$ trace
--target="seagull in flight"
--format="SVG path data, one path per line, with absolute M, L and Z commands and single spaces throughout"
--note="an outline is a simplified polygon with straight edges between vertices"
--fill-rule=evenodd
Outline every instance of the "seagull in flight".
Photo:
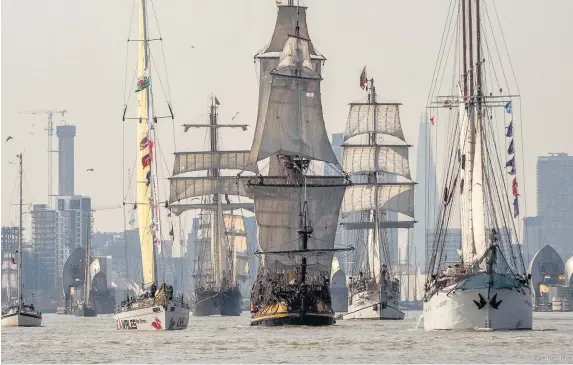
M 85 170 L 88 171 L 92 171 L 93 173 L 94 169 L 93 168 L 89 168 Z
M 8 136 L 6 139 L 6 143 L 7 142 L 12 139 L 14 138 L 12 136 Z
M 236 112 L 236 113 L 232 118 L 233 121 L 237 116 L 239 113 L 240 112 Z

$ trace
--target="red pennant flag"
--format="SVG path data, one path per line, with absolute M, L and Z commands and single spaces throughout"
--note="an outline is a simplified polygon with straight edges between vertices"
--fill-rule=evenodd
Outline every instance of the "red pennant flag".
M 430 119 L 432 125 L 434 125 L 435 124 L 434 117 L 433 115 Z
M 512 184 L 512 192 L 514 197 L 517 197 L 518 195 L 518 185 L 516 179 L 517 178 L 514 178 Z
M 361 73 L 360 78 L 360 87 L 364 90 L 366 86 L 367 82 L 366 66 L 365 65 Z

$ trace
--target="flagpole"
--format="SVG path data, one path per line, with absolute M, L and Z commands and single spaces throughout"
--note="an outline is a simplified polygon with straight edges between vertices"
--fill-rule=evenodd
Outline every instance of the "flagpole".
M 22 220 L 23 214 L 22 210 L 23 202 L 23 169 L 22 154 L 18 154 L 19 161 L 19 165 L 20 169 L 19 174 L 20 191 L 19 192 L 19 227 L 18 250 L 18 307 L 20 313 L 22 309 L 23 294 L 22 291 L 22 235 Z

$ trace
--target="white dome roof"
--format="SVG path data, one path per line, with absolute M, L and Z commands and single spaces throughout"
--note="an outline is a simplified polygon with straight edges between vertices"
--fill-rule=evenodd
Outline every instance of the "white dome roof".
M 570 258 L 569 258 L 565 265 L 565 272 L 566 280 L 569 282 L 571 282 L 573 275 L 573 256 Z

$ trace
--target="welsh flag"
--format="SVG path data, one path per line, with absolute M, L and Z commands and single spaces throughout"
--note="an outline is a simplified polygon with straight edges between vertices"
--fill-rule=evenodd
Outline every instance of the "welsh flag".
M 136 93 L 141 91 L 144 90 L 149 87 L 150 83 L 150 79 L 147 72 L 145 72 L 145 73 L 142 77 L 138 79 L 137 85 L 137 89 L 135 91 Z
M 365 65 L 361 73 L 360 78 L 360 87 L 364 90 L 366 86 L 368 80 L 367 79 L 366 67 Z

